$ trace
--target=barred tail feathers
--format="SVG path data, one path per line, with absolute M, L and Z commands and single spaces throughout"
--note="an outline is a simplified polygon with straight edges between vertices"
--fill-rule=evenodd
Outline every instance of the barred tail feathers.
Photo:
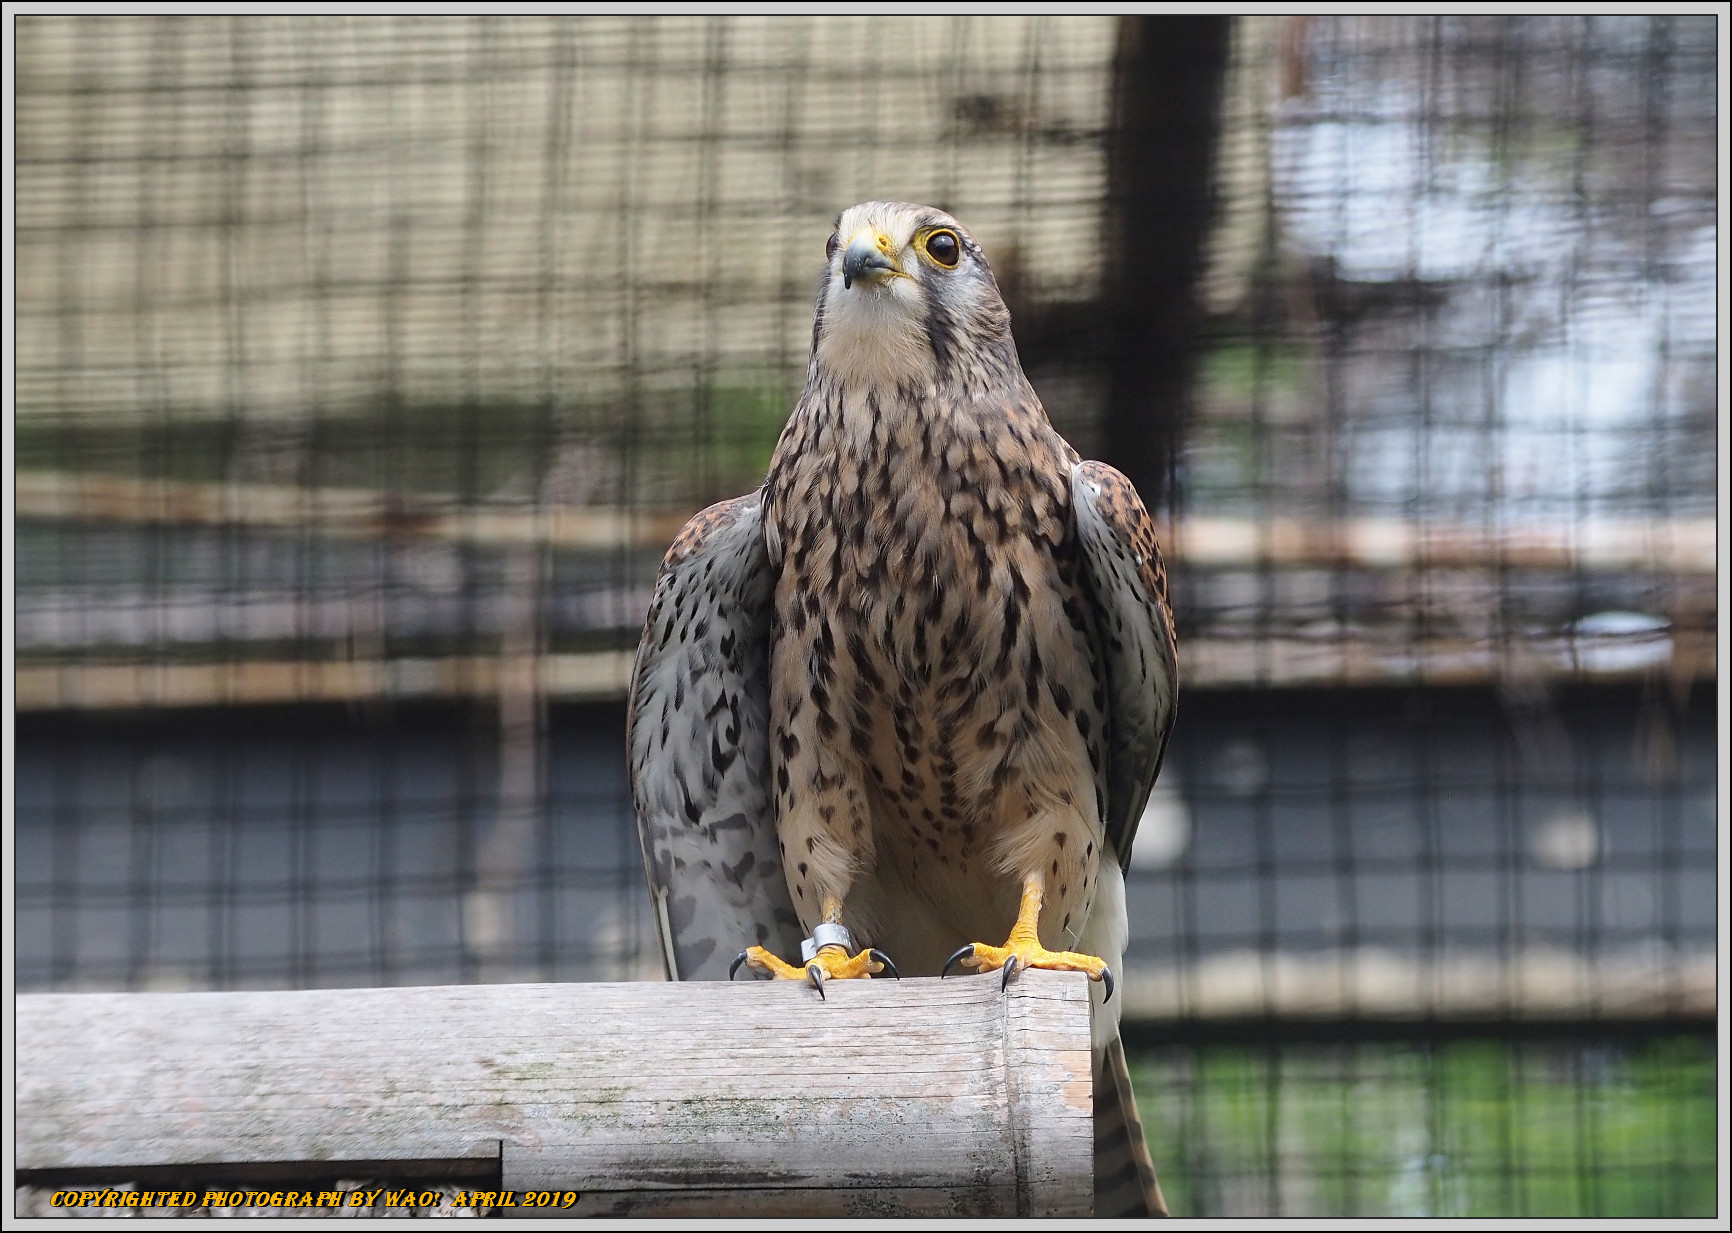
M 1167 1208 L 1147 1146 L 1132 1088 L 1121 1040 L 1117 1035 L 1096 1055 L 1094 1104 L 1095 1162 L 1095 1215 L 1107 1217 L 1168 1216 Z

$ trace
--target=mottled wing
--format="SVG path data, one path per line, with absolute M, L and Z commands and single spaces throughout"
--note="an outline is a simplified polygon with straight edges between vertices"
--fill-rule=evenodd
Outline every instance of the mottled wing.
M 1083 572 L 1092 600 L 1108 687 L 1107 835 L 1124 867 L 1128 867 L 1135 830 L 1157 776 L 1175 716 L 1178 675 L 1175 635 L 1166 593 L 1166 575 L 1151 519 L 1129 480 L 1107 464 L 1090 461 L 1074 466 L 1071 479 L 1073 516 L 1085 567 Z
M 627 723 L 629 770 L 646 871 L 669 979 L 725 979 L 732 957 L 754 942 L 781 954 L 797 954 L 801 935 L 780 865 L 770 782 L 768 661 L 773 573 L 763 544 L 760 498 L 755 494 L 711 507 L 689 521 L 662 563 L 634 668 Z

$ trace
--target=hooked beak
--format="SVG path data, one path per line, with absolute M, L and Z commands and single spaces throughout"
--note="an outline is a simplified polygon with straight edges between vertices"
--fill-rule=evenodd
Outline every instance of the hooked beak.
M 856 235 L 845 251 L 842 266 L 845 288 L 851 288 L 856 280 L 871 282 L 899 274 L 899 269 L 886 253 L 890 241 L 870 228 Z

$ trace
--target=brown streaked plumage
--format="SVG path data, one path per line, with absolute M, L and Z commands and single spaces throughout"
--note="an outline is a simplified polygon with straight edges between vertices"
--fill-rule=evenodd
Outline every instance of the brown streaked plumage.
M 710 508 L 682 532 L 663 565 L 634 676 L 629 743 L 645 858 L 673 977 L 715 976 L 739 945 L 753 944 L 752 965 L 788 977 L 797 940 L 824 923 L 846 925 L 861 953 L 826 947 L 811 963 L 813 981 L 879 971 L 866 946 L 888 952 L 904 975 L 936 975 L 959 945 L 973 964 L 1079 967 L 1097 979 L 1097 1046 L 1122 1069 L 1109 981 L 1127 940 L 1122 871 L 1172 723 L 1178 672 L 1165 575 L 1150 519 L 1127 480 L 1107 465 L 1083 462 L 1053 428 L 1019 364 L 1003 302 L 981 249 L 953 217 L 928 207 L 872 201 L 839 216 L 817 305 L 808 381 L 781 437 L 761 493 Z

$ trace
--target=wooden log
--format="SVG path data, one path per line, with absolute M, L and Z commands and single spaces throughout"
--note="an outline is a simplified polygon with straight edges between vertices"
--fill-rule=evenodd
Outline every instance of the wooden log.
M 825 999 L 797 982 L 495 985 L 274 992 L 28 995 L 17 998 L 17 1182 L 42 1187 L 143 1179 L 153 1187 L 441 1175 L 484 1189 L 581 1191 L 580 1212 L 652 1215 L 1080 1215 L 1092 1210 L 1092 1088 L 1087 981 L 1081 974 L 1025 971 L 1002 993 L 997 974 L 933 980 L 831 982 Z

